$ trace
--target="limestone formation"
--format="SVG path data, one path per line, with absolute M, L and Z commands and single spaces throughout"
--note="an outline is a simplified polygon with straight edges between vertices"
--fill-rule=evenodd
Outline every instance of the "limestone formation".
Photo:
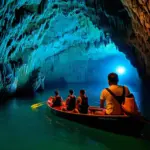
M 22 60 L 22 65 L 17 67 L 16 76 L 21 85 L 26 81 L 27 81 L 32 71 L 38 67 L 42 68 L 42 72 L 46 75 L 46 79 L 56 80 L 64 76 L 68 82 L 75 81 L 73 82 L 86 81 L 86 74 L 88 70 L 88 65 L 89 59 L 96 60 L 105 58 L 107 56 L 111 56 L 116 55 L 118 50 L 126 54 L 126 56 L 137 69 L 142 79 L 150 76 L 150 4 L 150 0 L 106 0 L 53 0 L 2 0 L 0 3 L 0 56 L 3 62 L 8 63 L 6 62 Z M 73 73 L 75 69 L 77 73 L 77 67 L 81 71 L 75 77 Z M 79 67 L 79 61 L 83 63 Z M 66 72 L 67 69 L 71 70 L 70 72 Z M 66 70 L 63 70 L 65 66 Z M 20 80 L 24 78 L 24 81 Z
M 94 7 L 95 9 L 95 13 L 97 17 L 97 22 L 94 23 L 99 27 L 102 28 L 106 31 L 111 33 L 112 37 L 112 39 L 116 44 L 119 48 L 119 50 L 124 52 L 130 60 L 135 67 L 137 68 L 140 75 L 142 79 L 149 78 L 150 74 L 150 0 L 116 0 L 112 1 L 106 0 L 102 1 L 94 0 L 88 0 L 86 5 L 90 8 L 90 12 Z M 93 16 L 93 14 L 91 18 L 95 18 Z

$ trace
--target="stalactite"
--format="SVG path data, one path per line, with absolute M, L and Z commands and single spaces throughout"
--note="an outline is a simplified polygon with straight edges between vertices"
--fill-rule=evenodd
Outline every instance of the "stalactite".
M 48 2 L 48 0 L 41 0 L 41 2 L 38 7 L 38 13 L 41 14 L 44 10 L 45 6 Z

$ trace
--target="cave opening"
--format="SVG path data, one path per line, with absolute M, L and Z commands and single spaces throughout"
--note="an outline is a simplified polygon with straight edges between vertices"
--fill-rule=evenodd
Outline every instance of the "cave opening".
M 134 85 L 138 85 L 140 81 L 140 77 L 139 76 L 136 68 L 131 64 L 130 60 L 127 59 L 123 53 L 119 52 L 118 53 L 116 52 L 118 54 L 110 56 L 106 56 L 105 58 L 101 60 L 99 59 L 95 65 L 95 74 L 96 72 L 98 73 L 97 80 L 98 81 L 102 82 L 106 81 L 105 84 L 107 81 L 107 75 L 112 72 L 114 72 L 118 74 L 119 78 L 119 82 L 120 84 L 124 84 L 128 85 L 130 84 Z M 89 62 L 89 66 L 91 65 Z
M 111 43 L 107 45 L 101 45 L 100 47 L 92 49 L 92 48 L 87 51 L 88 52 L 79 53 L 80 48 L 82 47 L 77 47 L 73 48 L 68 51 L 66 50 L 56 54 L 50 57 L 47 57 L 45 62 L 44 65 L 47 66 L 47 69 L 42 68 L 42 71 L 44 75 L 45 75 L 47 80 L 58 80 L 56 79 L 61 78 L 64 80 L 68 83 L 84 83 L 88 84 L 95 83 L 100 84 L 98 83 L 105 84 L 107 83 L 107 75 L 112 72 L 118 73 L 120 81 L 120 84 L 125 84 L 138 85 L 141 81 L 137 69 L 132 65 L 131 60 L 129 60 L 123 52 L 119 51 L 116 47 L 114 43 Z M 39 56 L 38 59 L 40 58 Z M 46 70 L 48 69 L 49 71 Z

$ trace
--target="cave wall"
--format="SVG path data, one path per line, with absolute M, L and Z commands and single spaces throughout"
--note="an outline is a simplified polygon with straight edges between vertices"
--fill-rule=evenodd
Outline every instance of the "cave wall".
M 24 83 L 23 78 L 26 81 L 29 74 L 33 69 L 38 67 L 42 67 L 42 71 L 45 76 L 47 80 L 54 80 L 64 76 L 67 82 L 85 82 L 88 75 L 87 72 L 87 64 L 89 59 L 102 59 L 108 56 L 117 54 L 116 48 L 109 38 L 106 38 L 104 32 L 96 27 L 90 19 L 87 14 L 88 12 L 84 1 L 72 1 L 68 2 L 64 1 L 45 1 L 45 5 L 39 13 L 40 5 L 42 1 L 12 1 L 14 0 L 2 4 L 0 5 L 4 7 L 1 10 L 2 23 L 1 26 L 1 36 L 0 55 L 7 63 L 10 59 L 15 61 L 21 58 L 24 64 L 18 72 L 19 76 L 19 80 L 20 84 Z M 13 9 L 8 8 L 11 6 Z M 64 68 L 68 68 L 65 71 Z
M 149 30 L 148 21 L 142 25 L 139 23 L 140 15 L 136 12 L 147 11 L 145 14 L 149 14 L 149 10 L 148 6 L 149 2 L 141 4 L 141 1 L 135 4 L 140 5 L 140 9 L 133 11 L 132 3 L 118 0 L 114 1 L 82 0 L 73 0 L 69 1 L 63 0 L 23 0 L 19 1 L 13 0 L 6 1 L 2 0 L 0 4 L 0 53 L 1 61 L 6 63 L 11 60 L 16 61 L 22 59 L 24 65 L 18 69 L 18 75 L 22 78 L 26 78 L 32 70 L 38 67 L 42 67 L 42 71 L 49 80 L 53 80 L 64 76 L 67 81 L 81 82 L 98 78 L 93 71 L 92 75 L 88 68 L 89 60 L 101 60 L 106 57 L 117 54 L 117 49 L 126 54 L 126 56 L 138 70 L 141 76 L 141 77 L 150 75 L 148 70 L 149 66 L 149 51 L 145 53 L 145 51 L 149 50 Z M 136 33 L 137 29 L 141 33 L 140 36 Z M 141 37 L 144 37 L 144 42 L 141 43 Z M 89 78 L 85 77 L 85 74 L 90 77 Z M 147 19 L 150 16 L 145 15 Z M 142 47 L 138 46 L 142 44 Z
M 130 35 L 128 40 L 130 44 L 134 46 L 138 51 L 143 58 L 144 58 L 143 60 L 145 63 L 146 70 L 145 74 L 150 75 L 150 0 L 135 0 L 131 1 L 129 0 L 125 0 L 127 1 L 122 1 L 122 2 L 124 6 L 127 10 L 130 16 L 132 21 L 131 20 L 132 26 L 132 34 Z M 140 57 L 139 55 L 138 57 Z
M 150 56 L 149 57 L 150 51 L 150 39 L 149 41 L 150 35 L 150 0 L 118 0 L 112 1 L 106 0 L 102 1 L 94 0 L 86 0 L 86 4 L 89 9 L 89 15 L 91 19 L 95 24 L 97 27 L 102 28 L 105 32 L 109 32 L 111 35 L 112 40 L 113 40 L 118 47 L 120 51 L 121 51 L 126 54 L 126 57 L 131 60 L 132 65 L 136 67 L 142 79 L 149 79 L 150 73 L 149 68 L 150 60 L 149 62 Z M 98 16 L 96 17 L 96 21 L 94 16 Z

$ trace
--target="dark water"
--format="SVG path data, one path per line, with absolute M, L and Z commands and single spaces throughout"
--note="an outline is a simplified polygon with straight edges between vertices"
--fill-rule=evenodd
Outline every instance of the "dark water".
M 0 107 L 0 150 L 44 150 L 53 149 L 57 150 L 61 149 L 74 150 L 89 150 L 93 149 L 94 150 L 125 150 L 129 149 L 142 150 L 150 150 L 150 143 L 148 140 L 138 139 L 131 137 L 127 137 L 122 135 L 118 135 L 111 133 L 106 132 L 99 130 L 93 129 L 59 118 L 48 113 L 45 105 L 34 111 L 31 109 L 31 105 L 42 101 L 46 101 L 49 96 L 53 94 L 53 90 L 48 90 L 43 93 L 38 95 L 33 99 L 15 99 L 11 100 L 6 104 Z M 90 105 L 99 105 L 99 96 L 101 89 L 105 86 L 98 86 L 100 87 L 89 85 L 71 85 L 65 88 L 59 89 L 64 99 L 68 93 L 69 87 L 74 88 L 77 95 L 79 88 L 85 88 L 89 97 L 90 101 Z M 138 104 L 141 109 L 142 103 L 141 105 L 140 94 L 141 96 L 140 88 L 136 86 L 137 87 L 133 86 L 129 86 L 131 91 L 135 94 Z M 150 129 L 148 127 L 147 131 Z

